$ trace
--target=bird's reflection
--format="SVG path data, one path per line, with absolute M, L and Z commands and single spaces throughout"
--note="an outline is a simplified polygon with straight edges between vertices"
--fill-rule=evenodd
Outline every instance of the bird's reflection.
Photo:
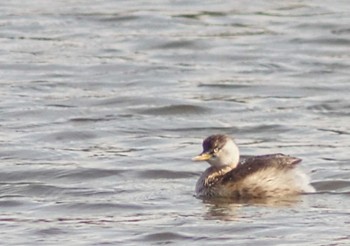
M 218 220 L 229 221 L 240 220 L 244 218 L 244 213 L 243 215 L 241 211 L 244 207 L 249 206 L 272 207 L 280 208 L 287 207 L 291 207 L 296 204 L 302 200 L 302 198 L 298 196 L 294 196 L 290 197 L 286 197 L 282 199 L 273 198 L 255 199 L 234 199 L 236 200 L 226 198 L 204 199 L 203 198 L 203 202 L 206 206 L 207 210 L 203 218 L 210 220 Z

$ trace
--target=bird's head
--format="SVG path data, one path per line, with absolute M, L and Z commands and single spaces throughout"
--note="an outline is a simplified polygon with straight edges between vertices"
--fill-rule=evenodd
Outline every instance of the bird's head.
M 237 146 L 231 138 L 225 135 L 218 134 L 220 135 L 213 135 L 208 137 L 204 140 L 202 145 L 203 149 L 202 153 L 192 159 L 194 161 L 206 161 L 212 166 L 217 167 L 232 166 L 233 168 L 237 166 L 239 161 L 239 150 Z

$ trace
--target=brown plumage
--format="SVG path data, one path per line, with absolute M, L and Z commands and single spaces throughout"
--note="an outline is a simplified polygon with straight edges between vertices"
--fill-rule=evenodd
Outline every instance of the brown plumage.
M 241 161 L 238 166 L 231 171 L 225 174 L 222 178 L 222 183 L 224 184 L 233 181 L 237 182 L 254 173 L 260 171 L 268 169 L 274 169 L 282 171 L 287 171 L 295 168 L 297 164 L 301 162 L 302 160 L 298 158 L 285 155 L 280 153 L 278 154 L 273 154 L 257 156 L 248 157 Z
M 203 145 L 203 152 L 193 160 L 203 160 L 208 161 L 211 165 L 201 176 L 196 185 L 196 195 L 202 197 L 220 197 L 243 198 L 255 198 L 278 197 L 293 195 L 309 192 L 313 192 L 314 188 L 309 183 L 308 178 L 304 173 L 300 171 L 297 164 L 301 162 L 301 159 L 281 154 L 276 154 L 246 157 L 239 161 L 239 153 L 238 148 L 228 136 L 222 135 L 213 135 L 204 140 Z

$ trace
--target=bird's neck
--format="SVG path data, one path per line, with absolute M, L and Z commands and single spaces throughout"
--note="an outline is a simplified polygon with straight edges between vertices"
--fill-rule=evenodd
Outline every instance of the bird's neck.
M 207 169 L 208 172 L 207 173 L 208 177 L 213 176 L 217 177 L 215 176 L 221 176 L 225 174 L 235 168 L 235 166 L 227 165 L 224 166 L 220 166 L 220 167 L 213 166 Z

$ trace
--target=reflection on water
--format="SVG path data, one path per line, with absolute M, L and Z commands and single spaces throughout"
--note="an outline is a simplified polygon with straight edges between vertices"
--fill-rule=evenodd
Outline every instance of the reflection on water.
M 242 207 L 249 206 L 253 206 L 258 208 L 260 207 L 283 208 L 292 207 L 297 205 L 297 203 L 302 201 L 302 196 L 290 196 L 292 197 L 276 198 L 252 199 L 247 200 L 247 199 L 242 200 L 242 199 L 238 200 L 226 199 L 222 198 L 208 199 L 203 200 L 203 203 L 207 206 L 207 211 L 204 217 L 205 219 L 214 220 L 221 220 L 225 221 L 236 220 L 244 219 L 244 214 L 242 217 Z
M 245 1 L 111 1 L 15 1 L 1 1 L 0 44 L 0 219 L 2 241 L 9 245 L 68 245 L 74 243 L 99 245 L 179 244 L 246 245 L 348 245 L 349 203 L 349 92 L 350 34 L 348 5 L 346 1 L 253 1 L 250 5 Z M 303 158 L 302 166 L 311 176 L 318 193 L 287 201 L 201 201 L 193 197 L 194 184 L 205 167 L 191 162 L 190 158 L 199 152 L 198 142 L 214 132 L 235 136 L 243 154 L 254 155 L 280 152 Z

